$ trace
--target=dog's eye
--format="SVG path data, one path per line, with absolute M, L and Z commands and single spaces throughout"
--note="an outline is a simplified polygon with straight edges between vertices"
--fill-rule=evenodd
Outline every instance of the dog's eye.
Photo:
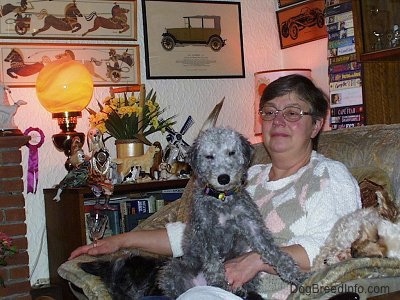
M 233 156 L 237 153 L 235 151 L 231 151 L 228 153 L 229 156 Z
M 214 159 L 214 156 L 212 155 L 206 155 L 206 157 L 205 155 L 206 159 L 210 159 L 210 160 Z

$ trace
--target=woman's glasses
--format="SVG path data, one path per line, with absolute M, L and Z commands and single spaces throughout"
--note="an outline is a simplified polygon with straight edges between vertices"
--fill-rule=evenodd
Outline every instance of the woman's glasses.
M 310 112 L 305 112 L 301 109 L 297 107 L 289 106 L 279 110 L 271 106 L 265 106 L 267 107 L 263 107 L 263 109 L 259 111 L 259 113 L 262 119 L 266 121 L 271 121 L 275 119 L 279 112 L 282 112 L 283 117 L 286 121 L 293 122 L 299 121 L 304 115 L 312 115 L 312 113 Z

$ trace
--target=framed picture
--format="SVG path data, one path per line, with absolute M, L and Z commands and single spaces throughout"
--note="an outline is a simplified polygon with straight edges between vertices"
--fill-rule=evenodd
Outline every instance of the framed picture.
M 79 2 L 72 0 L 33 1 L 20 0 L 0 0 L 0 38 L 35 39 L 73 39 L 80 40 L 84 39 L 91 40 L 137 40 L 137 4 L 136 0 L 119 0 L 118 2 L 103 0 L 83 0 Z
M 304 1 L 305 0 L 278 0 L 278 4 L 279 8 L 281 8 L 291 5 Z
M 142 0 L 145 41 L 146 75 L 147 79 L 198 78 L 243 78 L 245 74 L 243 51 L 241 16 L 241 7 L 239 2 L 193 1 Z
M 76 60 L 81 62 L 93 76 L 94 86 L 112 86 L 136 84 L 140 83 L 139 50 L 139 45 L 119 45 L 111 44 L 93 45 L 69 44 L 2 44 L 0 52 L 1 64 L 0 81 L 8 86 L 21 87 L 30 87 L 35 86 L 37 76 L 41 69 L 49 62 L 60 59 L 67 60 Z
M 324 14 L 325 2 L 324 0 L 309 0 L 311 1 L 306 1 L 300 4 L 283 9 L 276 12 L 281 46 L 282 49 L 298 45 L 323 38 L 327 36 L 327 32 L 325 24 L 325 18 Z

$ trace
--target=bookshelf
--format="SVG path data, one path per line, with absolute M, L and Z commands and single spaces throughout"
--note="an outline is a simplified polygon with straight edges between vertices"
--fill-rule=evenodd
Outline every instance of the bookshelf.
M 49 271 L 51 284 L 61 285 L 63 290 L 63 299 L 75 299 L 70 291 L 66 281 L 58 276 L 57 269 L 62 263 L 66 261 L 72 251 L 79 246 L 86 244 L 85 211 L 85 201 L 93 199 L 93 195 L 89 187 L 83 188 L 72 188 L 64 190 L 58 203 L 52 199 L 56 193 L 56 188 L 44 189 L 45 210 L 48 251 Z M 117 198 L 136 194 L 159 191 L 183 188 L 187 185 L 188 179 L 176 179 L 178 180 L 153 181 L 141 183 L 125 184 L 115 185 L 113 195 Z

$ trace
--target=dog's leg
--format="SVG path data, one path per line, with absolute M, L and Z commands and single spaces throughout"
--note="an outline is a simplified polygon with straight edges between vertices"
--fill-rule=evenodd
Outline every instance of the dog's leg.
M 171 298 L 176 299 L 180 295 L 189 289 L 195 286 L 206 285 L 206 281 L 200 271 L 200 267 L 199 263 L 190 263 L 186 256 L 184 261 L 180 258 L 174 258 L 169 261 L 160 271 L 158 275 L 158 284 L 162 291 L 163 290 L 164 294 Z

